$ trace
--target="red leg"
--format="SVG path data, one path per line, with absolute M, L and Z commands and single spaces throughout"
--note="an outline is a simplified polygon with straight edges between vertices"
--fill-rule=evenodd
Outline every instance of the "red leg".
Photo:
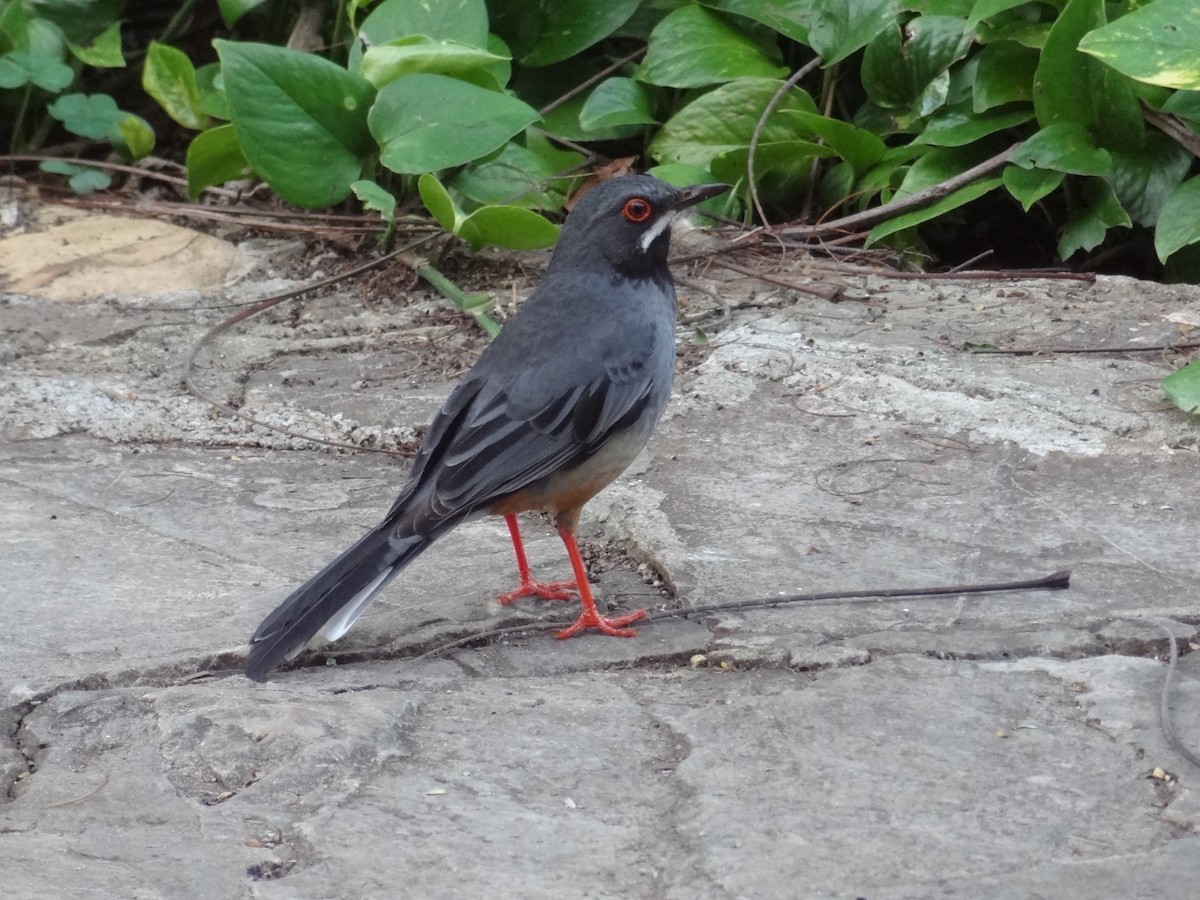
M 566 639 L 588 629 L 595 629 L 605 634 L 623 637 L 631 637 L 637 634 L 635 630 L 623 627 L 643 618 L 647 615 L 645 608 L 628 615 L 610 618 L 599 615 L 590 588 L 584 563 L 581 557 L 573 531 L 565 527 L 559 526 L 559 534 L 563 541 L 574 570 L 582 607 L 581 614 L 574 624 L 556 633 L 557 639 Z
M 571 600 L 576 587 L 576 581 L 567 581 L 540 583 L 533 579 L 531 575 L 516 516 L 511 514 L 504 517 L 510 532 L 517 564 L 520 585 L 515 589 L 496 598 L 501 605 L 508 605 L 521 598 L 531 596 L 549 600 Z

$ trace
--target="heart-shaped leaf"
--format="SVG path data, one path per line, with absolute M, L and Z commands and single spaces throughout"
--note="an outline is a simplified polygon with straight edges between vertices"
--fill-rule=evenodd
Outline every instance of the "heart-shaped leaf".
M 540 117 L 535 110 L 513 97 L 440 75 L 421 73 L 393 81 L 381 90 L 368 118 L 369 126 L 381 149 L 380 159 L 385 166 L 398 173 L 411 174 L 435 171 L 469 162 L 491 153 Z
M 331 62 L 303 52 L 268 45 L 214 41 L 221 60 L 225 92 L 241 149 L 259 176 L 288 201 L 307 208 L 334 204 L 349 195 L 351 182 L 358 180 L 364 162 L 376 149 L 367 126 L 367 111 L 376 92 L 370 83 Z

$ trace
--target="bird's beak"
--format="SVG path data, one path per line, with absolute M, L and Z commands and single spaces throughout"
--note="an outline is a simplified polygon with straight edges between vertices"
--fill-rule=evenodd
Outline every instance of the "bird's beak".
M 706 184 L 693 186 L 682 189 L 679 193 L 679 199 L 673 206 L 673 210 L 682 210 L 719 195 L 730 190 L 730 186 L 725 184 Z

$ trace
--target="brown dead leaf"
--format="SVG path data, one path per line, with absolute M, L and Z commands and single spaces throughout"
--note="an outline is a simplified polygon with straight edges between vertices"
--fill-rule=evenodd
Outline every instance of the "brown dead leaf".
M 635 174 L 633 163 L 637 160 L 636 156 L 617 158 L 602 166 L 598 167 L 588 179 L 581 183 L 565 202 L 564 209 L 569 213 L 583 196 L 597 184 L 618 177 Z

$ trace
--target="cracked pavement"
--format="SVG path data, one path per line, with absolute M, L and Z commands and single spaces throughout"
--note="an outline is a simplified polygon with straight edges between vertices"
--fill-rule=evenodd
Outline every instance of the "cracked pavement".
M 0 662 L 0 848 L 10 897 L 375 897 L 666 898 L 1187 897 L 1200 885 L 1200 775 L 1158 723 L 1171 633 L 1180 652 L 1169 697 L 1170 722 L 1184 746 L 1200 750 L 1200 618 L 1194 536 L 1200 516 L 1197 422 L 1169 407 L 1156 384 L 1169 368 L 1158 353 L 983 355 L 963 351 L 964 342 L 1008 347 L 1156 345 L 1178 335 L 1165 314 L 1200 308 L 1194 288 L 1133 282 L 892 280 L 850 270 L 783 273 L 841 280 L 848 299 L 837 304 L 685 272 L 733 305 L 725 316 L 706 293 L 684 289 L 685 315 L 708 333 L 702 348 L 684 326 L 676 398 L 645 456 L 585 510 L 582 532 L 598 571 L 597 594 L 620 607 L 690 606 L 784 593 L 1022 579 L 1073 569 L 1070 591 L 810 603 L 653 622 L 634 639 L 495 637 L 427 659 L 415 656 L 467 634 L 566 615 L 556 604 L 493 604 L 514 575 L 505 530 L 497 519 L 459 528 L 416 562 L 344 639 L 259 686 L 237 673 L 246 637 L 283 596 L 387 510 L 408 464 L 376 453 L 339 454 L 218 414 L 182 391 L 180 363 L 198 336 L 228 312 L 191 310 L 293 286 L 269 270 L 297 248 L 275 244 L 238 249 L 257 255 L 257 270 L 234 287 L 76 299 L 1 293 L 0 598 L 6 652 Z M 422 291 L 380 300 L 353 287 L 254 319 L 201 354 L 202 383 L 254 416 L 326 439 L 399 447 L 425 422 L 481 339 Z M 550 527 L 529 521 L 529 553 L 538 575 L 560 577 L 566 565 Z M 528 290 L 529 277 L 499 263 L 496 296 Z

